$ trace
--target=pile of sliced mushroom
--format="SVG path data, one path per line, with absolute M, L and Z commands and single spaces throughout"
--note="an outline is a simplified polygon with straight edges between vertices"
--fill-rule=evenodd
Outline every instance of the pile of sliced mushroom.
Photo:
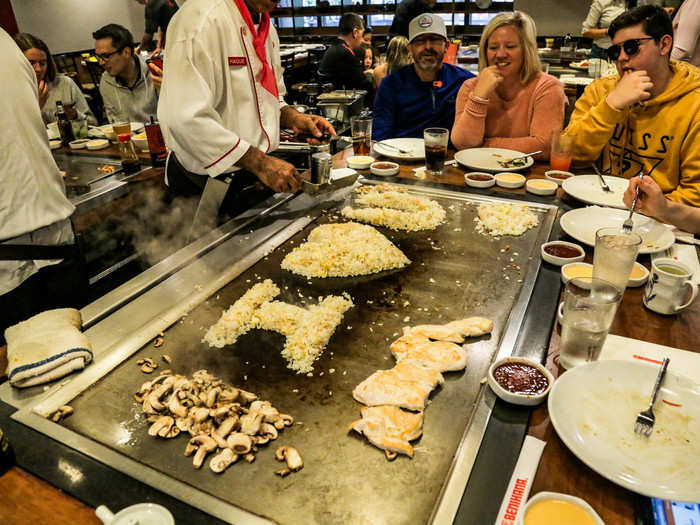
M 208 454 L 214 453 L 209 462 L 210 469 L 218 474 L 242 458 L 250 463 L 254 461 L 258 447 L 278 438 L 278 432 L 293 424 L 292 416 L 281 413 L 267 401 L 259 400 L 255 394 L 229 385 L 204 370 L 195 371 L 192 378 L 174 374 L 168 369 L 151 381 L 145 382 L 133 397 L 139 402 L 151 425 L 148 432 L 152 437 L 175 438 L 182 432 L 188 432 L 191 437 L 184 452 L 186 456 L 194 455 L 193 464 L 195 468 L 200 468 Z M 292 464 L 287 460 L 289 472 L 302 469 L 303 463 L 297 451 L 291 447 L 284 447 L 286 451 L 281 459 L 292 458 Z

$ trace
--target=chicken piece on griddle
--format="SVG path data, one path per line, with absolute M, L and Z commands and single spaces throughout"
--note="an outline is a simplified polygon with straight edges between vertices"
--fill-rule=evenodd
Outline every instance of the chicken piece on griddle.
M 423 412 L 414 413 L 402 410 L 395 406 L 375 406 L 361 408 L 362 418 L 352 423 L 350 429 L 362 434 L 375 446 L 384 450 L 413 457 L 413 448 L 409 442 L 420 437 L 422 433 Z
M 421 325 L 404 328 L 404 335 L 420 335 L 431 339 L 456 343 L 462 343 L 465 337 L 476 337 L 492 332 L 494 325 L 491 320 L 481 317 L 472 317 L 454 321 L 443 325 Z
M 359 402 L 368 406 L 387 405 L 393 405 L 416 411 L 423 410 L 431 391 L 438 385 L 444 382 L 442 374 L 436 370 L 426 368 L 414 363 L 408 362 L 403 363 L 398 362 L 393 369 L 377 371 L 362 382 L 353 391 L 353 397 Z
M 401 337 L 392 343 L 391 348 L 392 353 L 398 362 L 412 362 L 440 372 L 464 370 L 467 363 L 467 351 L 457 344 L 441 341 L 432 341 L 426 337 L 414 334 L 409 334 Z

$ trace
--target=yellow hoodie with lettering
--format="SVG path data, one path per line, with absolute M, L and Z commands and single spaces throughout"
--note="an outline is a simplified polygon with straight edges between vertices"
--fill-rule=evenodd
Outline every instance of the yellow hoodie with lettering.
M 598 79 L 590 84 L 576 104 L 566 134 L 575 136 L 573 158 L 578 161 L 594 161 L 600 158 L 603 173 L 628 178 L 635 176 L 643 168 L 645 175 L 651 175 L 669 199 L 698 207 L 700 203 L 700 69 L 687 63 L 671 60 L 670 65 L 673 75 L 666 89 L 657 97 L 634 105 L 624 110 L 616 110 L 607 104 L 606 97 L 619 81 L 619 75 Z

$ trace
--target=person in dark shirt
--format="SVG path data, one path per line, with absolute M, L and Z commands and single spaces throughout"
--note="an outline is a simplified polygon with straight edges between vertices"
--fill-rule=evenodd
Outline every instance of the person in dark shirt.
M 431 12 L 437 0 L 402 0 L 398 6 L 389 32 L 389 39 L 399 36 L 409 37 L 409 23 L 417 16 L 424 13 Z
M 423 138 L 423 129 L 430 127 L 452 128 L 454 122 L 457 93 L 466 79 L 474 76 L 461 68 L 442 62 L 447 48 L 446 30 L 444 22 L 438 15 L 426 13 L 413 19 L 409 26 L 409 50 L 413 58 L 413 64 L 405 66 L 386 77 L 381 83 L 375 102 L 375 109 L 373 123 L 373 140 L 380 141 L 390 138 L 407 137 Z
M 165 47 L 166 31 L 170 20 L 178 10 L 178 7 L 173 0 L 147 0 L 145 8 L 145 29 L 139 49 L 150 49 L 155 32 L 159 32 L 159 38 L 153 54 L 159 54 Z
M 360 47 L 364 43 L 363 38 L 364 24 L 362 19 L 359 15 L 352 13 L 346 13 L 341 18 L 339 25 L 339 42 L 328 48 L 319 65 L 319 72 L 329 80 L 334 85 L 335 89 L 358 89 L 371 90 L 372 84 L 365 74 L 362 62 L 364 57 L 359 54 Z

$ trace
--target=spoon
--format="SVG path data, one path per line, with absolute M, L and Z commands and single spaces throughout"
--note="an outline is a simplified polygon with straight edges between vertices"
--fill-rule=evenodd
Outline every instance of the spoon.
M 506 165 L 511 163 L 515 160 L 521 159 L 533 156 L 543 152 L 540 150 L 534 152 L 525 154 L 508 159 L 503 160 L 499 160 L 498 162 L 502 167 L 506 167 Z

